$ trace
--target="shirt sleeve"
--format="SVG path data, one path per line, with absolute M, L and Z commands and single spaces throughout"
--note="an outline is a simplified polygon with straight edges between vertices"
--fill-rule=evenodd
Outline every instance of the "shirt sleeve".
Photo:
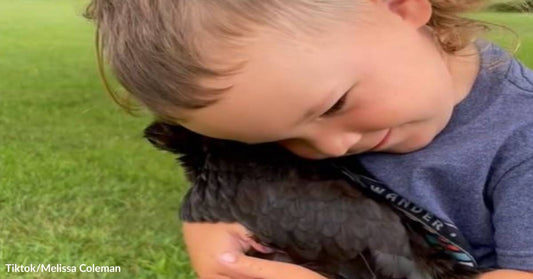
M 503 268 L 515 269 L 529 271 L 533 271 L 533 156 L 524 160 L 508 170 L 502 175 L 493 189 L 492 196 L 492 220 L 495 240 L 498 265 Z

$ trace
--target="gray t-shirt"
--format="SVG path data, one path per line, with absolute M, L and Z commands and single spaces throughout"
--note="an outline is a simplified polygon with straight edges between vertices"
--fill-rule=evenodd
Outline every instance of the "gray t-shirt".
M 469 95 L 454 108 L 453 116 L 447 126 L 430 145 L 421 150 L 406 154 L 369 153 L 360 155 L 361 163 L 376 177 L 401 195 L 444 220 L 454 223 L 464 235 L 471 246 L 473 255 L 480 266 L 517 269 L 533 271 L 533 72 L 497 46 L 479 40 L 478 47 L 481 51 L 481 69 Z

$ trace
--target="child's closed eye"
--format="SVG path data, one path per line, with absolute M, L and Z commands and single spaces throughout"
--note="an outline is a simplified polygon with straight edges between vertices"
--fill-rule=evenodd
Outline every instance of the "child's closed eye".
M 325 117 L 330 116 L 341 110 L 344 106 L 346 102 L 347 96 L 349 92 L 350 91 L 348 91 L 331 107 L 324 113 L 320 116 L 323 117 Z

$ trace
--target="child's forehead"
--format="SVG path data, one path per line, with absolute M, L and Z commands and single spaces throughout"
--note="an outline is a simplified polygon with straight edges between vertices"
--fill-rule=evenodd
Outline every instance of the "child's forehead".
M 353 26 L 345 24 L 339 24 L 320 36 L 313 36 L 303 33 L 293 33 L 289 34 L 268 28 L 262 28 L 252 37 L 240 42 L 238 47 L 210 47 L 206 52 L 208 62 L 210 67 L 218 68 L 234 68 L 233 74 L 226 76 L 208 77 L 199 81 L 208 88 L 225 88 L 233 84 L 243 77 L 243 73 L 251 71 L 258 71 L 267 74 L 271 70 L 283 72 L 297 64 L 307 65 L 320 63 L 325 59 L 334 60 L 336 54 L 340 53 L 347 56 L 353 51 L 352 45 L 359 43 L 366 38 L 362 30 L 354 30 Z M 306 71 L 313 71 L 313 68 L 306 68 Z
M 186 115 L 187 122 L 182 124 L 188 128 L 202 134 L 218 138 L 230 139 L 252 143 L 275 141 L 290 137 L 293 130 L 303 119 L 309 117 L 309 113 L 315 113 L 328 102 L 332 96 L 330 88 L 305 81 L 301 78 L 292 79 L 287 75 L 287 80 L 277 80 L 275 76 L 266 76 L 276 71 L 266 72 L 261 76 L 250 74 L 240 80 L 245 82 L 236 84 L 221 95 L 219 101 L 203 109 L 191 110 Z
M 220 96 L 220 100 L 212 106 L 196 111 L 190 111 L 188 118 L 199 120 L 204 128 L 204 134 L 211 132 L 224 134 L 216 137 L 226 137 L 224 129 L 234 134 L 241 134 L 250 141 L 255 141 L 249 134 L 275 141 L 287 130 L 301 120 L 326 108 L 349 87 L 355 72 L 354 55 L 348 55 L 356 41 L 344 38 L 351 30 L 340 28 L 326 37 L 316 38 L 307 37 L 302 42 L 271 31 L 260 37 L 237 56 L 228 58 L 244 61 L 241 68 L 234 74 L 228 76 L 203 79 L 203 86 L 211 88 L 228 88 Z M 262 132 L 268 129 L 269 135 Z
M 269 25 L 262 25 L 252 24 L 254 26 L 246 29 L 252 30 L 245 33 L 241 36 L 218 36 L 207 33 L 207 36 L 200 36 L 198 41 L 200 53 L 206 59 L 206 63 L 211 67 L 219 65 L 224 66 L 232 66 L 240 63 L 244 63 L 255 55 L 252 59 L 261 60 L 269 60 L 272 55 L 282 55 L 288 51 L 307 52 L 317 52 L 321 50 L 324 45 L 339 41 L 355 35 L 360 38 L 366 37 L 364 35 L 372 34 L 374 26 L 367 21 L 359 20 L 355 21 L 350 19 L 334 21 L 318 18 L 312 20 L 320 23 L 314 23 L 315 27 L 303 28 L 306 26 L 291 27 L 291 24 L 284 25 L 285 28 L 275 28 Z

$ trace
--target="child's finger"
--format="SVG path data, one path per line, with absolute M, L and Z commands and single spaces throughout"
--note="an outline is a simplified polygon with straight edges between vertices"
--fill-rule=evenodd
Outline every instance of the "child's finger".
M 247 256 L 242 254 L 237 255 L 229 253 L 225 253 L 220 258 L 220 262 L 229 268 L 234 273 L 239 274 L 245 278 L 276 279 L 291 279 L 295 278 L 310 279 L 326 279 L 326 278 L 317 273 L 297 265 L 287 263 L 271 261 Z

